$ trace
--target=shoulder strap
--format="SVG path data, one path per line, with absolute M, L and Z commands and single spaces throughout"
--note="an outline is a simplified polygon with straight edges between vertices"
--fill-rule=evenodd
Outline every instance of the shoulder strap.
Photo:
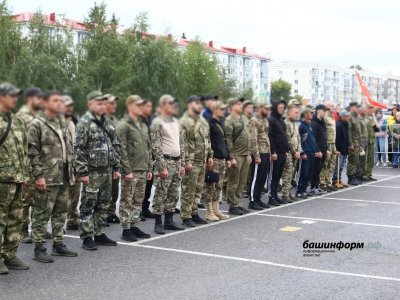
M 11 129 L 12 120 L 11 115 L 8 119 L 8 124 L 6 129 L 3 135 L 0 139 L 0 147 L 1 147 L 7 138 Z

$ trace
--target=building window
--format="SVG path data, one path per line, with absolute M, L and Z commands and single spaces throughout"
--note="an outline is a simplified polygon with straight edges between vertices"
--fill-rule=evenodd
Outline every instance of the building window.
M 298 74 L 298 70 L 294 70 L 294 75 L 297 75 Z
M 296 88 L 294 91 L 295 96 L 296 95 L 298 94 L 298 90 Z
M 298 80 L 294 80 L 294 83 L 297 84 L 298 84 Z
M 282 70 L 279 70 L 279 75 L 282 75 Z

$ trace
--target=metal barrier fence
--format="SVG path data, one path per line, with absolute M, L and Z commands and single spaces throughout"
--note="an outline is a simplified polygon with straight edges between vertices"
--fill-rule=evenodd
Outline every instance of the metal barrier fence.
M 378 135 L 375 139 L 375 162 L 386 163 L 395 163 L 397 166 L 400 155 L 400 124 L 393 124 L 388 126 L 386 131 L 380 131 Z

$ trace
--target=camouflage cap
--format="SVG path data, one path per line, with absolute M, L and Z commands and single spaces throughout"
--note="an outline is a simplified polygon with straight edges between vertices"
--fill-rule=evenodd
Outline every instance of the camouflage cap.
M 102 95 L 102 93 L 101 92 L 97 90 L 98 91 L 94 91 L 90 92 L 87 96 L 87 100 L 89 101 L 90 100 L 106 100 L 108 99 L 107 95 Z
M 354 107 L 352 106 L 360 107 L 361 105 L 357 102 L 350 102 L 349 105 L 349 107 Z
M 346 110 L 342 110 L 339 115 L 342 117 L 345 116 L 350 116 L 350 113 Z
M 0 84 L 0 95 L 21 95 L 23 90 L 19 89 L 10 83 L 6 82 L 4 82 Z
M 288 103 L 289 107 L 291 105 L 301 105 L 301 102 L 299 100 L 292 98 L 294 99 L 290 99 Z
M 271 105 L 267 103 L 259 103 L 257 107 L 260 108 L 258 109 L 265 108 L 270 109 L 271 107 Z
M 243 102 L 243 109 L 249 105 L 254 105 L 252 101 L 251 100 L 247 100 Z
M 63 96 L 62 97 L 63 101 L 65 106 L 68 106 L 73 104 L 74 102 L 72 98 L 73 97 L 68 96 L 70 95 L 65 95 Z
M 315 111 L 315 109 L 311 106 L 305 106 L 303 110 L 302 109 L 302 114 L 308 113 L 309 112 L 314 113 Z
M 140 105 L 144 103 L 144 100 L 138 95 L 131 95 L 129 96 L 128 96 L 125 102 L 126 107 L 127 106 L 134 103 L 138 105 Z
M 235 98 L 229 98 L 228 101 L 228 106 L 231 106 L 241 101 L 239 100 L 241 99 Z
M 120 98 L 111 94 L 107 94 L 103 96 L 106 97 L 107 97 L 107 102 L 111 103 L 115 101 L 118 101 L 119 99 Z
M 213 110 L 220 109 L 224 110 L 229 106 L 223 102 L 219 100 L 217 102 L 216 100 L 214 107 L 213 105 Z

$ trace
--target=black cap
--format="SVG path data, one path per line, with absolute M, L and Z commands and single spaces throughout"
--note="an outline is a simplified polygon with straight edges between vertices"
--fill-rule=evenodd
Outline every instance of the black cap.
M 316 106 L 315 109 L 316 110 L 322 110 L 326 111 L 329 110 L 324 104 L 320 104 Z
M 36 87 L 32 86 L 34 87 L 31 87 L 27 89 L 26 88 L 25 94 L 25 98 L 38 96 L 39 97 L 43 97 L 44 93 L 43 92 L 40 88 Z
M 215 100 L 215 97 L 211 95 L 206 95 L 202 97 L 201 98 L 202 101 L 211 100 Z
M 192 95 L 190 96 L 186 99 L 186 103 L 188 104 L 192 102 L 200 101 L 200 98 L 196 95 Z

